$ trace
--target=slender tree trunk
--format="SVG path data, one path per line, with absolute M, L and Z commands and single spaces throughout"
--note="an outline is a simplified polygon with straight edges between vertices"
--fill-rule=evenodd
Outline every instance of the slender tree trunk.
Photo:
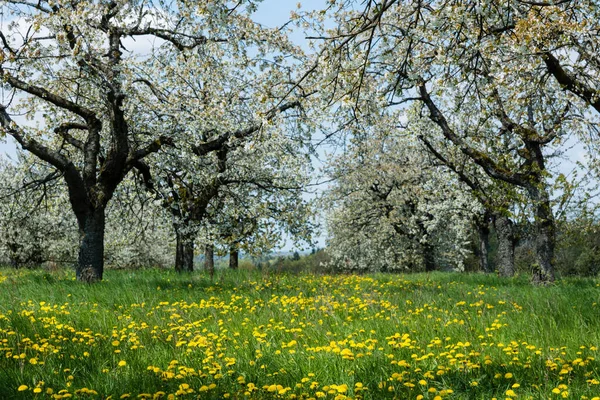
M 205 248 L 205 270 L 209 272 L 211 279 L 213 278 L 214 274 L 214 245 L 210 244 L 207 244 Z
M 78 264 L 76 268 L 76 274 L 77 280 L 85 282 L 93 282 L 102 280 L 104 263 L 104 241 L 105 219 L 105 212 L 104 208 L 98 208 L 91 211 L 81 219 L 80 230 L 81 239 L 79 249 Z
M 535 265 L 533 273 L 533 282 L 537 284 L 544 284 L 552 282 L 555 280 L 554 271 L 555 229 L 555 223 L 550 204 L 549 195 L 545 187 L 533 186 L 527 187 L 531 198 L 534 203 L 536 236 L 535 241 L 537 265 Z
M 516 239 L 514 231 L 514 224 L 509 218 L 503 215 L 496 215 L 494 219 L 494 224 L 497 235 L 498 242 L 497 259 L 497 268 L 500 276 L 509 277 L 514 275 L 515 249 Z
M 186 236 L 180 233 L 178 229 L 176 229 L 176 251 L 175 270 L 178 272 L 192 272 L 194 269 L 193 260 L 194 262 L 194 242 L 193 238 Z
M 480 264 L 481 270 L 487 273 L 493 272 L 489 260 L 489 246 L 490 248 L 489 239 L 489 235 L 490 231 L 487 219 L 483 221 L 477 223 L 479 242 L 479 249 Z
M 233 247 L 230 249 L 229 258 L 229 268 L 233 270 L 237 270 L 239 266 L 239 252 L 237 248 Z

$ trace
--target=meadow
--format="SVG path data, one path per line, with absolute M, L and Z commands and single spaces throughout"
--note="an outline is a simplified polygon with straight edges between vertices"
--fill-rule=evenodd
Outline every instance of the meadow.
M 91 285 L 77 283 L 71 271 L 54 272 L 0 269 L 0 399 L 125 399 L 224 399 L 432 399 L 600 399 L 600 280 L 588 279 L 564 279 L 549 287 L 533 287 L 525 277 L 505 279 L 479 274 L 437 273 L 430 274 L 341 276 L 291 275 L 241 271 L 217 273 L 214 282 L 202 273 L 178 275 L 168 270 L 108 271 L 103 282 Z

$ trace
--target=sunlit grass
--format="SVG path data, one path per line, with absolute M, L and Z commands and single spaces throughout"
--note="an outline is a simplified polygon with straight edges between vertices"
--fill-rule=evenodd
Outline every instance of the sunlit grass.
M 104 282 L 90 286 L 76 283 L 71 272 L 16 271 L 0 269 L 0 398 L 188 398 L 366 398 L 430 399 L 463 398 L 593 398 L 600 395 L 600 366 L 598 361 L 600 342 L 600 288 L 597 279 L 564 280 L 549 288 L 532 287 L 525 278 L 505 280 L 483 275 L 439 274 L 346 276 L 264 275 L 242 271 L 218 275 L 214 283 L 202 274 L 178 275 L 168 271 L 109 271 Z

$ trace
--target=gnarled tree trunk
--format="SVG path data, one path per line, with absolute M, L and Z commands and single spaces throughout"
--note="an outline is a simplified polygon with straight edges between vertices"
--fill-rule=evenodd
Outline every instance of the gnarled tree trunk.
M 194 266 L 193 262 L 194 258 L 194 242 L 193 238 L 183 234 L 176 228 L 176 249 L 175 270 L 178 272 L 191 272 L 194 270 Z
M 494 217 L 494 224 L 497 235 L 498 242 L 497 259 L 497 269 L 500 276 L 509 277 L 514 275 L 515 247 L 516 243 L 516 239 L 513 222 L 506 216 L 501 214 Z
M 555 240 L 555 224 L 554 217 L 552 212 L 548 193 L 545 187 L 533 185 L 527 188 L 531 198 L 534 203 L 535 217 L 535 225 L 536 235 L 535 242 L 537 265 L 534 266 L 533 277 L 533 283 L 542 284 L 553 282 L 555 278 L 553 264 L 554 260 Z
M 81 236 L 76 274 L 77 280 L 87 282 L 93 282 L 102 280 L 104 263 L 104 241 L 105 219 L 105 208 L 96 208 L 98 209 L 92 210 L 80 219 L 80 234 Z

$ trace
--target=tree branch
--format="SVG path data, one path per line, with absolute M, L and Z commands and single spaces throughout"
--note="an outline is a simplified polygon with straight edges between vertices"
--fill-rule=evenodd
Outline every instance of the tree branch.
M 261 129 L 263 125 L 262 121 L 256 123 L 246 128 L 235 131 L 226 132 L 219 135 L 215 138 L 207 142 L 196 145 L 192 147 L 192 150 L 196 155 L 201 156 L 205 155 L 213 151 L 221 149 L 230 138 L 236 138 L 241 139 L 246 137 Z M 276 115 L 289 109 L 295 108 L 300 106 L 300 101 L 295 101 L 293 102 L 287 103 L 272 109 L 266 114 L 265 119 L 268 121 L 272 120 Z
M 128 158 L 128 163 L 134 163 L 144 158 L 150 154 L 154 153 L 158 151 L 165 145 L 173 146 L 174 143 L 172 138 L 167 136 L 162 136 L 155 140 L 146 146 L 131 153 Z
M 441 130 L 443 135 L 455 145 L 459 148 L 461 152 L 470 158 L 484 169 L 486 173 L 492 177 L 515 185 L 522 186 L 526 183 L 526 177 L 525 175 L 502 168 L 486 154 L 470 146 L 458 135 L 452 130 L 443 114 L 437 107 L 431 98 L 425 86 L 425 82 L 421 79 L 417 86 L 423 102 L 429 110 L 429 117 Z
M 70 144 L 77 149 L 84 152 L 84 143 L 80 140 L 76 138 L 69 134 L 69 130 L 75 129 L 80 130 L 86 130 L 89 128 L 85 125 L 73 122 L 68 122 L 62 124 L 58 127 L 54 129 L 54 132 L 63 138 L 66 142 Z
M 46 161 L 63 172 L 69 164 L 69 160 L 61 154 L 45 146 L 33 139 L 26 139 L 25 134 L 12 119 L 7 112 L 4 106 L 0 104 L 0 124 L 8 134 L 12 136 L 22 147 L 22 148 L 31 152 L 43 160 Z
M 568 71 L 564 69 L 559 60 L 550 52 L 546 52 L 542 56 L 548 72 L 566 89 L 578 96 L 592 106 L 596 111 L 600 113 L 600 93 L 586 84 Z
M 152 35 L 169 42 L 175 46 L 180 51 L 189 50 L 209 42 L 213 42 L 218 43 L 223 42 L 227 42 L 227 39 L 219 38 L 208 38 L 202 35 L 196 36 L 187 34 L 167 29 L 163 29 L 151 27 L 139 28 L 138 26 L 130 29 L 125 29 L 121 32 L 125 35 L 133 36 Z
M 90 123 L 98 121 L 99 122 L 94 112 L 65 98 L 64 98 L 53 93 L 44 88 L 29 84 L 21 80 L 10 75 L 0 66 L 0 74 L 2 74 L 6 82 L 12 87 L 23 91 L 53 104 L 58 107 L 62 108 L 82 117 L 86 122 Z

